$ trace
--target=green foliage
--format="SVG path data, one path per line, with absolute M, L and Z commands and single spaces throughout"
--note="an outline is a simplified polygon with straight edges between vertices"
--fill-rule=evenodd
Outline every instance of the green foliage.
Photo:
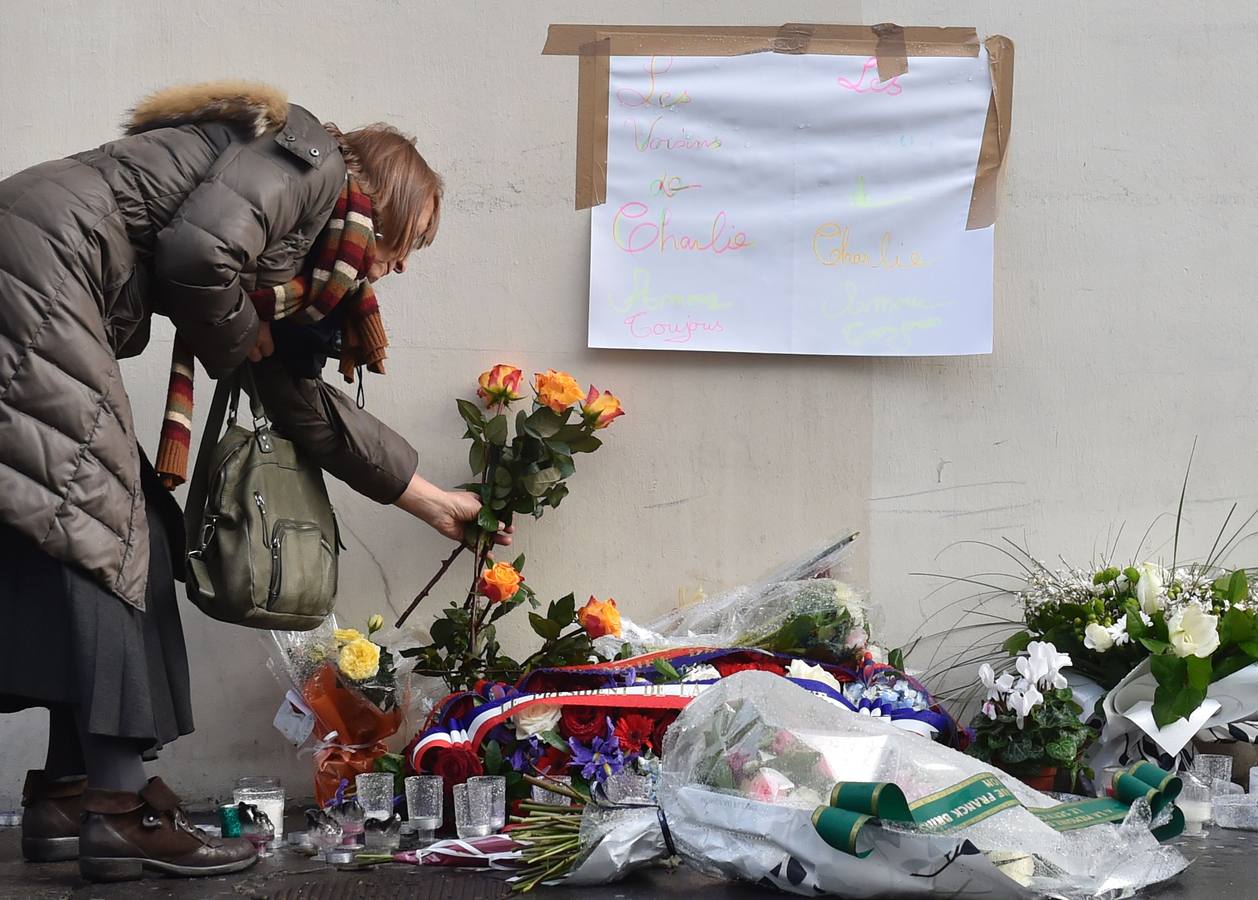
M 1083 769 L 1083 758 L 1087 748 L 1097 737 L 1096 731 L 1080 721 L 1082 710 L 1069 688 L 1043 690 L 1044 701 L 1032 709 L 1020 725 L 1014 712 L 997 703 L 995 719 L 981 713 L 972 724 L 976 738 L 967 753 L 1021 777 L 1028 777 L 1047 767 L 1054 767 L 1069 772 L 1073 783 Z
M 476 552 L 475 579 L 463 599 L 442 609 L 430 627 L 430 643 L 401 652 L 417 659 L 416 672 L 442 678 L 452 691 L 467 690 L 483 678 L 513 683 L 530 668 L 586 663 L 594 657 L 593 643 L 576 622 L 575 601 L 571 594 L 550 603 L 543 616 L 533 589 L 524 583 L 516 595 L 496 604 L 478 595 L 476 586 L 482 570 L 490 565 L 489 552 L 500 529 L 511 525 L 516 514 L 540 518 L 547 508 L 557 508 L 570 492 L 566 481 L 575 473 L 574 454 L 596 451 L 602 442 L 594 436 L 595 422 L 573 406 L 558 412 L 534 402 L 531 410 L 519 410 L 512 419 L 508 414 L 509 402 L 493 405 L 487 413 L 476 402 L 460 399 L 455 402 L 469 441 L 468 462 L 473 477 L 462 488 L 478 494 L 483 506 L 474 523 L 469 525 L 466 543 Z M 530 605 L 529 621 L 533 631 L 543 640 L 539 650 L 520 663 L 501 654 L 494 623 L 526 602 Z M 524 570 L 523 554 L 512 564 L 517 571 Z

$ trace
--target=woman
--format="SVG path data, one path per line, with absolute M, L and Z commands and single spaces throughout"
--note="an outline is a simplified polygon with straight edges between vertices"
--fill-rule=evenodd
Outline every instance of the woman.
M 179 339 L 216 378 L 251 360 L 258 389 L 274 423 L 331 474 L 372 500 L 395 504 L 456 541 L 480 507 L 474 495 L 438 489 L 417 474 L 417 454 L 405 440 L 320 380 L 321 365 L 351 328 L 354 306 L 342 301 L 313 324 L 290 324 L 273 302 L 262 315 L 276 317 L 274 330 L 259 316 L 259 298 L 275 286 L 319 282 L 308 257 L 348 216 L 332 221 L 348 195 L 363 201 L 368 251 L 347 274 L 355 299 L 371 295 L 361 287 L 406 267 L 410 251 L 431 243 L 439 221 L 441 183 L 408 139 L 384 125 L 342 134 L 268 87 L 241 83 L 215 83 L 161 91 L 133 110 L 127 137 L 69 158 L 38 165 L 0 181 L 0 610 L 10 633 L 29 636 L 0 654 L 0 712 L 44 705 L 51 711 L 46 767 L 29 773 L 23 795 L 23 852 L 32 861 L 79 857 L 81 871 L 90 879 L 135 879 L 146 869 L 177 875 L 223 874 L 255 861 L 247 841 L 214 839 L 188 825 L 175 795 L 159 779 L 146 779 L 142 755 L 192 730 L 187 663 L 175 591 L 184 545 L 180 512 L 139 449 L 117 361 L 143 351 L 154 312 L 172 319 Z M 171 437 L 188 423 L 185 410 L 168 413 L 160 459 L 169 464 Z M 186 458 L 164 467 L 168 485 L 179 480 Z

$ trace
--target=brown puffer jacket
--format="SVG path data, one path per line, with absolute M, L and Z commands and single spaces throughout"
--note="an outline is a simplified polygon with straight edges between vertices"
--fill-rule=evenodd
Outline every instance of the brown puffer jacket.
M 139 354 L 148 342 L 152 314 L 168 316 L 211 374 L 222 375 L 240 366 L 256 339 L 258 321 L 246 291 L 290 280 L 329 217 L 346 173 L 337 143 L 311 114 L 265 86 L 221 83 L 162 91 L 135 109 L 127 137 L 69 158 L 37 165 L 0 181 L 0 519 L 34 540 L 49 555 L 84 569 L 125 602 L 143 609 L 147 568 L 148 536 L 133 415 L 116 360 Z M 317 378 L 300 378 L 279 365 L 258 366 L 269 414 L 281 428 L 331 473 L 380 503 L 396 500 L 415 470 L 416 454 L 407 442 Z M 164 381 L 167 362 L 163 349 L 152 368 Z

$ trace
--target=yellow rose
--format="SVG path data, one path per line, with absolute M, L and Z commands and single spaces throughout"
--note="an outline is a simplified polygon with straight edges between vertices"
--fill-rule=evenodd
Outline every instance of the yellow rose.
M 506 563 L 497 563 L 483 573 L 478 583 L 478 592 L 494 603 L 501 602 L 514 597 L 524 579 L 514 567 Z
M 538 402 L 557 413 L 562 413 L 583 396 L 579 385 L 571 375 L 565 372 L 548 369 L 546 373 L 535 373 L 535 386 L 538 396 Z
M 576 615 L 578 622 L 592 639 L 608 635 L 619 637 L 621 633 L 621 618 L 614 599 L 600 601 L 591 595 L 587 604 L 578 610 Z
M 610 392 L 600 392 L 592 385 L 582 405 L 582 411 L 587 420 L 593 422 L 595 429 L 601 429 L 609 426 L 614 419 L 624 414 L 620 400 Z
M 361 632 L 353 628 L 345 628 L 343 629 L 335 629 L 333 633 L 333 637 L 337 644 L 343 644 L 364 638 Z
M 519 392 L 523 372 L 517 367 L 503 364 L 497 364 L 479 376 L 477 395 L 485 401 L 487 406 L 507 403 L 521 399 Z
M 365 638 L 359 637 L 347 643 L 341 648 L 337 662 L 338 668 L 343 675 L 354 681 L 361 681 L 375 676 L 379 670 L 380 647 Z

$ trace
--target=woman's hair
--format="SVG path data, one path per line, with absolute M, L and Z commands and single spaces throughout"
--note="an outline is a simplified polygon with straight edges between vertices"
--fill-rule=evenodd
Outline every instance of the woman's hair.
M 376 231 L 382 236 L 379 240 L 380 252 L 392 256 L 403 256 L 412 249 L 420 249 L 432 243 L 439 226 L 443 183 L 441 177 L 429 166 L 415 146 L 415 139 L 384 123 L 376 123 L 344 134 L 335 124 L 326 123 L 324 127 L 334 136 L 340 145 L 348 171 L 372 200 Z M 420 230 L 421 216 L 431 196 L 433 203 L 432 216 L 424 230 Z

